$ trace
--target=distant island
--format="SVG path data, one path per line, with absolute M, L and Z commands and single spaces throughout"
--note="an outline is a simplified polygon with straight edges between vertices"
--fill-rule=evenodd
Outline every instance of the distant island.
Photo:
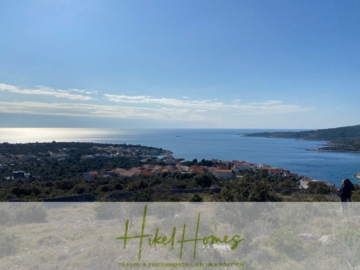
M 253 137 L 280 138 L 287 138 L 303 140 L 311 140 L 326 141 L 325 146 L 320 148 L 308 149 L 306 150 L 317 151 L 342 152 L 360 152 L 360 125 L 356 125 L 354 126 L 350 126 L 334 128 L 314 130 L 307 131 L 293 132 L 265 132 L 259 133 L 243 134 L 244 136 Z

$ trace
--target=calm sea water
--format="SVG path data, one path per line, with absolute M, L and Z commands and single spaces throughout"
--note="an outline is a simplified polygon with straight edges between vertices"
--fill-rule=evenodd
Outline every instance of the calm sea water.
M 319 141 L 305 141 L 289 139 L 275 139 L 244 137 L 240 134 L 267 131 L 271 132 L 276 130 L 225 129 L 168 129 L 140 130 L 107 129 L 39 128 L 1 128 L 0 133 L 0 142 L 16 143 L 61 141 L 65 142 L 90 142 L 140 144 L 146 146 L 159 147 L 173 152 L 175 157 L 191 160 L 195 158 L 199 160 L 204 159 L 243 160 L 261 164 L 267 164 L 273 167 L 280 167 L 296 173 L 320 180 L 326 180 L 339 186 L 343 178 L 350 178 L 355 184 L 359 181 L 353 175 L 360 170 L 360 154 L 352 153 L 329 153 L 308 151 L 305 149 L 320 147 L 325 142 Z

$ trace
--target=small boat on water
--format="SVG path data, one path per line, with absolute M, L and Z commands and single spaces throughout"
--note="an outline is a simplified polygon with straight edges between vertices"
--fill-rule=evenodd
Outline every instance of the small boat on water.
M 355 174 L 355 176 L 359 181 L 360 179 L 360 172 L 359 172 Z

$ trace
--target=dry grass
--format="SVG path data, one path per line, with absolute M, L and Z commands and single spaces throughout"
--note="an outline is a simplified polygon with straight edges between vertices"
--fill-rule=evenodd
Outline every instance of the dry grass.
M 151 233 L 156 226 L 163 234 L 170 235 L 174 225 L 181 231 L 183 224 L 187 224 L 188 232 L 194 233 L 198 213 L 201 213 L 201 233 L 222 235 L 234 233 L 245 234 L 244 229 L 248 230 L 247 242 L 232 252 L 223 253 L 213 250 L 198 248 L 198 259 L 203 262 L 215 260 L 238 262 L 246 258 L 253 261 L 260 269 L 269 269 L 269 265 L 276 266 L 282 265 L 282 270 L 286 266 L 290 266 L 296 269 L 304 269 L 299 266 L 312 264 L 324 269 L 328 264 L 315 263 L 315 259 L 325 258 L 341 269 L 348 263 L 338 258 L 328 257 L 330 253 L 325 251 L 327 247 L 319 243 L 318 239 L 323 235 L 338 234 L 348 228 L 350 224 L 354 224 L 355 231 L 359 229 L 360 205 L 355 204 L 349 213 L 339 212 L 340 203 L 313 203 L 309 204 L 287 203 L 282 204 L 274 203 L 267 207 L 258 209 L 269 209 L 260 215 L 250 212 L 246 218 L 241 216 L 245 213 L 241 209 L 244 204 L 236 203 L 221 203 L 224 216 L 228 215 L 228 224 L 219 218 L 215 211 L 219 204 L 201 203 L 185 203 L 174 212 L 158 211 L 161 204 L 149 204 L 149 214 L 146 227 Z M 0 259 L 0 269 L 119 269 L 119 262 L 129 263 L 137 261 L 138 250 L 139 246 L 133 241 L 129 242 L 127 248 L 123 250 L 123 242 L 115 239 L 124 234 L 124 225 L 119 219 L 99 220 L 94 216 L 94 203 L 75 203 L 62 207 L 54 207 L 48 208 L 47 221 L 43 223 L 19 224 L 3 227 L 6 231 L 11 232 L 18 236 L 20 240 L 19 251 L 14 255 L 4 257 Z M 282 253 L 281 245 L 277 247 L 279 240 L 268 241 L 268 237 L 272 231 L 289 232 L 295 237 L 292 241 L 296 244 L 300 244 L 306 253 L 311 255 L 305 260 L 298 261 L 296 256 L 292 257 L 288 254 Z M 160 246 L 156 248 L 150 248 L 147 244 L 143 247 L 142 260 L 146 262 L 179 262 L 179 246 L 172 250 L 168 247 Z M 349 264 L 357 263 L 356 258 L 350 251 L 346 253 L 344 248 L 339 250 L 337 245 L 330 248 L 349 257 Z M 134 225 L 130 230 L 130 234 L 139 233 L 142 216 L 134 216 Z M 184 260 L 192 263 L 192 250 L 188 244 L 184 254 Z M 305 233 L 310 234 L 314 237 L 310 240 L 299 240 L 297 235 Z M 132 203 L 112 203 L 117 207 L 124 207 Z M 236 218 L 243 223 L 231 223 L 231 218 Z M 353 252 L 357 252 L 357 246 L 350 245 Z M 171 204 L 163 203 L 167 211 Z

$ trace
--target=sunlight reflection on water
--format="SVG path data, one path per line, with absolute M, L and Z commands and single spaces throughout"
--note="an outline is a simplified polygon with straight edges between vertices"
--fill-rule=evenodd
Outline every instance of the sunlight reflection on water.
M 360 154 L 354 153 L 339 153 L 306 151 L 306 149 L 321 147 L 324 142 L 318 141 L 308 141 L 289 139 L 276 139 L 245 137 L 238 135 L 245 133 L 262 132 L 258 130 L 230 129 L 139 129 L 135 130 L 119 129 L 73 128 L 0 128 L 0 142 L 16 143 L 39 142 L 83 142 L 140 144 L 146 146 L 157 147 L 172 151 L 177 158 L 185 158 L 186 160 L 201 159 L 244 160 L 260 164 L 268 164 L 272 166 L 287 169 L 293 172 L 320 180 L 324 180 L 339 185 L 344 178 L 350 178 L 354 183 L 358 182 L 353 175 L 360 171 Z

